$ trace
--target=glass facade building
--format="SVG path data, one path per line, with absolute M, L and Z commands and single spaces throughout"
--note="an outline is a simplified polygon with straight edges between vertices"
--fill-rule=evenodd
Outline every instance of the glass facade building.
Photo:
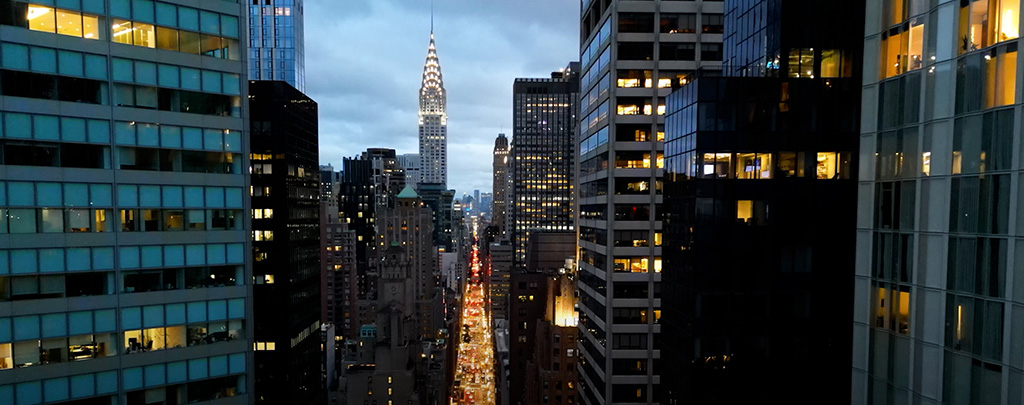
M 272 80 L 285 81 L 305 94 L 304 41 L 303 6 L 304 0 L 240 0 L 244 3 L 248 3 L 249 11 L 249 80 Z
M 885 0 L 869 2 L 864 41 L 865 58 L 856 274 L 856 306 L 854 321 L 853 403 L 893 404 L 911 402 L 926 404 L 957 404 L 1022 403 L 1024 335 L 1024 264 L 1021 171 L 1021 98 L 1018 43 L 1021 1 L 948 1 Z
M 798 402 L 849 403 L 848 367 L 852 344 L 847 323 L 835 314 L 851 313 L 857 188 L 855 157 L 859 142 L 860 56 L 864 3 L 855 1 L 773 0 L 725 2 L 725 66 L 721 75 L 695 75 L 669 96 L 666 122 L 664 220 L 665 225 L 662 332 L 671 345 L 662 347 L 663 375 L 678 383 L 663 387 L 665 403 L 756 403 L 762 398 L 790 398 Z M 815 17 L 844 15 L 841 21 Z
M 283 81 L 250 81 L 249 86 L 251 121 L 250 147 L 253 239 L 254 310 L 257 314 L 254 325 L 256 384 L 255 398 L 257 403 L 275 404 L 284 402 L 315 403 L 327 399 L 321 374 L 321 338 L 320 195 L 321 189 L 319 177 L 317 103 Z
M 525 263 L 527 243 L 532 232 L 565 232 L 575 230 L 575 196 L 577 107 L 579 90 L 579 63 L 573 62 L 561 71 L 552 73 L 551 79 L 516 79 L 513 85 L 513 135 L 508 170 L 511 181 L 508 189 L 512 203 L 507 206 L 509 217 L 508 228 L 515 252 L 515 262 L 519 267 Z M 495 170 L 495 180 L 500 174 Z M 500 156 L 495 152 L 495 160 Z
M 664 138 L 664 101 L 676 83 L 703 64 L 721 64 L 723 2 L 711 1 L 666 1 L 584 0 L 581 4 L 581 49 L 578 176 L 579 238 L 580 344 L 578 398 L 585 404 L 622 403 L 660 403 L 659 385 L 663 382 L 660 365 L 664 341 L 658 321 L 661 311 L 661 216 Z M 637 316 L 619 316 L 627 312 Z
M 245 64 L 239 45 L 244 36 L 244 5 L 231 1 L 127 1 L 123 0 L 0 1 L 0 354 L 0 404 L 70 403 L 107 404 L 138 403 L 251 402 L 253 358 L 248 180 Z

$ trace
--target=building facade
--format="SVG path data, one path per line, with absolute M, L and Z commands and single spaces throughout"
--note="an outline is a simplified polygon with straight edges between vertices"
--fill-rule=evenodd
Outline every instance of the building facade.
M 249 80 L 285 81 L 301 92 L 305 93 L 304 42 L 304 0 L 253 0 L 250 4 L 243 2 L 249 8 Z
M 425 183 L 440 183 L 444 189 L 447 183 L 447 131 L 446 94 L 432 29 L 419 97 L 419 138 L 420 182 Z
M 493 154 L 492 173 L 493 177 L 492 186 L 493 191 L 492 210 L 492 219 L 491 224 L 497 227 L 500 233 L 501 238 L 505 237 L 507 231 L 508 211 L 507 213 L 508 204 L 509 174 L 509 144 L 508 140 L 504 134 L 498 134 L 495 143 Z
M 527 243 L 532 232 L 563 232 L 575 230 L 576 133 L 579 90 L 579 62 L 572 62 L 565 68 L 552 74 L 550 79 L 516 79 L 513 85 L 513 136 L 509 162 L 510 198 L 508 228 L 515 252 L 515 261 L 520 266 L 525 259 Z
M 745 403 L 785 396 L 801 402 L 849 403 L 847 372 L 852 345 L 847 326 L 833 314 L 851 312 L 856 210 L 856 156 L 859 143 L 860 69 L 863 2 L 823 2 L 795 0 L 725 1 L 725 59 L 737 63 L 712 76 L 696 74 L 670 96 L 667 102 L 663 222 L 665 231 L 662 311 L 654 312 L 653 322 L 662 324 L 662 375 L 675 383 L 663 387 L 662 399 L 669 403 Z M 642 311 L 617 314 L 621 319 L 649 323 Z M 622 365 L 622 373 L 646 373 L 641 364 Z M 638 243 L 616 231 L 617 245 Z M 814 18 L 823 15 L 843 15 L 841 20 Z
M 250 159 L 252 167 L 252 189 L 262 189 L 262 195 L 252 197 L 253 214 L 254 296 L 256 356 L 256 403 L 279 403 L 283 401 L 316 402 L 326 398 L 321 377 L 321 300 L 320 179 L 319 175 L 317 104 L 284 81 L 250 81 L 249 98 L 252 114 Z M 272 345 L 275 349 L 258 350 L 262 345 Z
M 413 187 L 415 189 L 422 180 L 421 174 L 421 167 L 419 155 L 418 153 L 406 153 L 397 156 L 398 165 L 404 169 L 406 176 L 406 184 Z
M 660 311 L 661 255 L 662 158 L 664 147 L 664 99 L 678 83 L 699 67 L 722 63 L 723 2 L 584 0 L 581 6 L 581 49 L 578 201 L 579 215 L 580 363 L 579 401 L 590 405 L 616 402 L 649 403 L 661 402 L 655 396 L 662 381 L 659 369 L 651 366 L 643 375 L 616 374 L 614 364 L 628 360 L 652 365 L 660 362 L 660 325 L 653 322 L 623 323 L 613 316 L 614 310 L 643 311 L 649 314 Z M 618 232 L 637 244 L 615 245 Z
M 1022 403 L 1021 341 L 1024 337 L 1024 281 L 1021 238 L 1024 227 L 1020 194 L 1021 90 L 1019 39 L 1021 1 L 984 2 L 980 1 L 945 2 L 931 5 L 900 1 L 869 1 L 866 21 L 860 182 L 853 340 L 853 403 L 895 404 L 911 399 L 923 404 Z
M 102 404 L 143 403 L 145 399 L 175 403 L 217 401 L 239 405 L 253 402 L 252 279 L 247 165 L 248 138 L 244 55 L 239 47 L 245 38 L 245 6 L 227 2 L 88 2 L 0 2 L 0 183 L 0 370 L 0 404 L 76 402 Z

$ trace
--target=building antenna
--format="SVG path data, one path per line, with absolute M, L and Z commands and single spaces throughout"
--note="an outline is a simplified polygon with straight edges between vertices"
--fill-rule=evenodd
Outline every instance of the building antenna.
M 431 28 L 431 34 L 433 34 L 434 30 L 434 0 L 431 0 L 431 12 L 430 16 Z

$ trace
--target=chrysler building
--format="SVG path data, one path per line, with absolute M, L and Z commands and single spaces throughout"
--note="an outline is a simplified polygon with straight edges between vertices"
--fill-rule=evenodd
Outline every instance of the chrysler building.
M 425 63 L 419 99 L 419 146 L 422 183 L 440 183 L 447 187 L 447 129 L 446 96 L 438 57 L 436 51 L 432 28 L 427 56 Z

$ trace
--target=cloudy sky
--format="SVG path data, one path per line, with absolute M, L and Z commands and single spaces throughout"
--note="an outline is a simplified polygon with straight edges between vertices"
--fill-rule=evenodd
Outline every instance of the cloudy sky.
M 356 155 L 370 147 L 394 148 L 400 153 L 418 152 L 417 127 L 418 94 L 430 31 L 430 0 L 305 0 L 306 93 L 320 104 L 320 161 L 340 169 L 342 158 Z M 516 77 L 546 77 L 578 57 L 578 0 L 436 0 L 434 7 L 434 31 L 448 99 L 448 132 L 449 188 L 457 189 L 457 197 L 476 189 L 488 192 L 491 188 L 491 153 L 495 136 L 501 131 L 511 137 L 511 119 L 512 83 Z

